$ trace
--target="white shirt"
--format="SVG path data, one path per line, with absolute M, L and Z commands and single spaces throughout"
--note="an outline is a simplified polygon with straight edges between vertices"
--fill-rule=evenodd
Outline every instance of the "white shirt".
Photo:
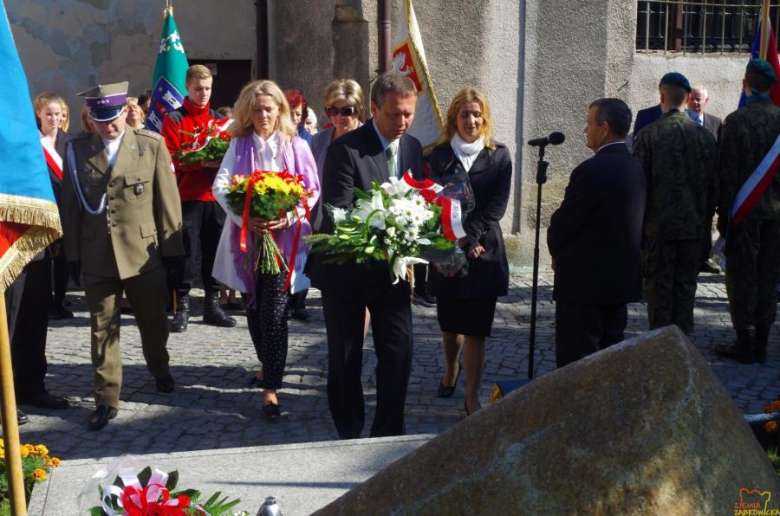
M 385 138 L 378 129 L 372 120 L 372 125 L 379 139 L 383 149 L 385 152 L 390 145 L 395 145 L 396 149 L 395 162 L 395 170 L 388 172 L 396 177 L 400 177 L 401 164 L 400 163 L 400 138 L 393 141 L 390 141 Z
M 109 160 L 110 166 L 114 166 L 116 161 L 119 150 L 125 133 L 123 131 L 117 139 L 109 140 L 103 139 L 104 146 Z

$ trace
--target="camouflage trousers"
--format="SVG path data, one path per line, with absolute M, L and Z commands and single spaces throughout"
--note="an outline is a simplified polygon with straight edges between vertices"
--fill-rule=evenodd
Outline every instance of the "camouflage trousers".
M 726 282 L 729 305 L 734 329 L 739 330 L 771 325 L 775 321 L 777 306 L 777 286 L 780 279 L 780 220 L 753 220 L 748 218 L 735 229 L 731 229 L 728 234 L 726 248 Z
M 696 282 L 700 260 L 701 240 L 669 240 L 646 237 L 642 254 L 643 292 L 646 299 L 650 329 L 676 324 L 684 333 L 689 334 L 693 331 L 693 313 L 697 283 Z

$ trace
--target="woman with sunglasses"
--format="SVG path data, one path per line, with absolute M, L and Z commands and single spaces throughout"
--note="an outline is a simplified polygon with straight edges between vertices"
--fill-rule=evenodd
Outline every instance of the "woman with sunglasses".
M 312 150 L 317 166 L 320 183 L 322 185 L 322 176 L 328 147 L 332 141 L 363 125 L 364 105 L 363 91 L 359 84 L 351 79 L 338 79 L 328 84 L 323 93 L 323 101 L 328 119 L 332 126 L 318 132 L 313 136 L 312 145 Z M 323 217 L 327 216 L 325 208 L 321 204 L 316 207 L 312 226 L 314 231 L 318 231 L 322 223 Z

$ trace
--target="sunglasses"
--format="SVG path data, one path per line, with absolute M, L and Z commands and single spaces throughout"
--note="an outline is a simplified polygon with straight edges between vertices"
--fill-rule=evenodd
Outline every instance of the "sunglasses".
M 333 117 L 339 115 L 346 117 L 352 117 L 355 113 L 355 106 L 347 106 L 340 108 L 335 107 L 331 106 L 326 108 L 326 113 L 329 117 Z

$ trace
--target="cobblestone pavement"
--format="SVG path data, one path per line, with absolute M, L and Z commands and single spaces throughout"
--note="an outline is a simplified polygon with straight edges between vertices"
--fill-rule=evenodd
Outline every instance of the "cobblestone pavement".
M 336 439 L 326 400 L 327 349 L 319 293 L 312 289 L 309 299 L 310 322 L 290 321 L 290 349 L 283 391 L 279 394 L 284 413 L 278 420 L 266 421 L 261 412 L 261 391 L 243 386 L 258 364 L 243 315 L 237 313 L 238 327 L 229 330 L 202 325 L 198 316 L 192 319 L 187 333 L 170 335 L 169 348 L 177 390 L 172 394 L 158 394 L 143 361 L 138 333 L 132 316 L 122 315 L 122 345 L 125 372 L 119 416 L 100 432 L 86 431 L 86 420 L 92 409 L 88 316 L 81 292 L 69 293 L 77 317 L 67 321 L 51 321 L 47 352 L 49 359 L 47 386 L 50 391 L 73 399 L 73 408 L 57 411 L 25 407 L 31 422 L 21 428 L 22 442 L 46 443 L 59 458 L 71 459 L 305 442 Z M 723 276 L 702 275 L 697 296 L 695 343 L 743 412 L 761 412 L 765 404 L 780 397 L 780 335 L 773 329 L 766 365 L 746 366 L 718 359 L 710 350 L 715 344 L 732 338 Z M 446 400 L 434 396 L 444 368 L 435 308 L 414 307 L 414 360 L 406 407 L 408 434 L 439 433 L 463 418 L 463 376 L 454 397 Z M 531 274 L 513 275 L 510 295 L 499 300 L 493 334 L 487 344 L 482 400 L 486 403 L 495 380 L 526 377 L 528 365 L 528 342 L 531 301 Z M 552 275 L 546 272 L 540 279 L 535 365 L 537 377 L 554 369 Z M 368 406 L 366 437 L 375 405 L 374 352 L 369 348 L 364 355 L 363 378 Z M 628 336 L 647 331 L 646 309 L 642 303 L 629 306 Z M 202 294 L 196 291 L 195 315 L 200 313 Z M 365 347 L 372 346 L 370 336 Z

